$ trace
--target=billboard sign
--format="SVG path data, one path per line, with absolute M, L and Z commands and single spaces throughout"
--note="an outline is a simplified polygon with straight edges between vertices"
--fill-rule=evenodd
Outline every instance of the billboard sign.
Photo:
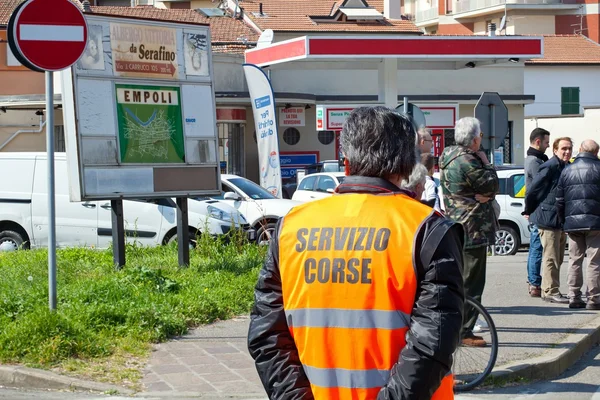
M 216 118 L 210 47 L 210 32 L 208 26 L 203 25 L 86 14 L 88 29 L 87 45 L 83 56 L 74 66 L 61 72 L 67 157 L 72 201 L 138 198 L 183 197 L 218 194 L 220 190 L 220 165 L 218 161 Z

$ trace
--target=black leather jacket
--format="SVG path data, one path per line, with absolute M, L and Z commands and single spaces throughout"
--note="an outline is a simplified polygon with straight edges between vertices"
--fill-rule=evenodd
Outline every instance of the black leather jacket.
M 463 258 L 464 231 L 461 225 L 436 214 L 427 220 L 418 233 L 416 243 L 420 256 L 415 258 L 419 286 L 416 293 L 406 345 L 398 356 L 398 361 L 391 370 L 388 382 L 380 391 L 378 399 L 429 399 L 439 386 L 441 381 L 451 370 L 453 353 L 458 345 L 463 313 L 464 295 L 462 272 Z M 251 314 L 251 321 L 248 336 L 248 347 L 264 387 L 270 399 L 313 399 L 310 383 L 303 369 L 296 346 L 288 328 L 284 311 L 281 279 L 279 269 L 278 223 L 276 233 L 271 241 L 267 257 L 255 289 L 255 304 Z M 381 178 L 348 177 L 336 190 L 340 193 L 367 193 L 378 194 L 402 191 L 398 187 Z
M 557 188 L 556 197 L 556 204 L 558 213 L 559 221 L 564 224 L 562 229 L 566 232 L 581 231 L 600 230 L 600 160 L 594 154 L 588 153 L 581 153 L 575 159 L 572 164 L 565 168 L 560 177 Z
M 556 191 L 561 173 L 566 164 L 555 156 L 554 156 L 541 165 L 537 174 L 532 183 L 531 188 L 526 188 L 525 206 L 522 215 L 529 215 L 529 221 L 540 228 L 545 229 L 561 229 L 562 225 L 558 218 L 556 206 Z

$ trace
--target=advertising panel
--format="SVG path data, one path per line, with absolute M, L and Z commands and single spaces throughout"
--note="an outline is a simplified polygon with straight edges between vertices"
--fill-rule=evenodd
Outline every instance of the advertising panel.
M 212 71 L 209 27 L 204 25 L 85 14 L 90 31 L 84 56 L 74 66 L 61 72 L 67 162 L 69 170 L 70 196 L 73 201 L 205 196 L 220 194 L 220 165 L 218 158 L 216 112 Z

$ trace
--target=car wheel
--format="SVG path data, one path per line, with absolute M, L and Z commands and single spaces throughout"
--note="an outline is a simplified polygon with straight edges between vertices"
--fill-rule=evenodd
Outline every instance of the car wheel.
M 271 238 L 274 234 L 276 226 L 276 222 L 269 222 L 265 224 L 263 223 L 259 224 L 257 231 L 257 243 L 260 245 L 268 245 Z
M 512 255 L 516 254 L 519 248 L 519 237 L 517 231 L 511 227 L 506 225 L 501 225 L 499 230 L 496 232 L 495 255 L 505 256 Z
M 7 230 L 0 232 L 0 252 L 5 251 L 15 251 L 22 248 L 28 248 L 27 244 L 25 240 L 22 235 L 17 232 L 10 230 Z
M 194 249 L 196 245 L 196 232 L 191 230 L 190 229 L 189 236 L 189 247 L 190 249 Z M 173 243 L 177 243 L 178 242 L 178 238 L 177 233 L 175 233 L 168 239 L 166 244 L 169 245 Z

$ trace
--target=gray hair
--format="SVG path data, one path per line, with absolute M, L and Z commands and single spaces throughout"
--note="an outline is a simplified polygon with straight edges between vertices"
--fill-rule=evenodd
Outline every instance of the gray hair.
M 431 135 L 431 130 L 430 130 L 423 126 L 421 126 L 418 130 L 418 139 L 422 139 L 424 136 L 428 134 Z
M 353 110 L 345 121 L 340 137 L 341 147 L 349 165 L 349 174 L 357 176 L 378 177 L 387 179 L 393 176 L 408 177 L 416 163 L 415 128 L 409 118 L 390 109 L 382 106 L 360 107 Z
M 428 172 L 425 166 L 419 163 L 413 169 L 408 179 L 409 180 L 403 179 L 401 183 L 401 187 L 413 191 L 415 191 L 417 185 L 420 184 L 425 185 L 426 179 Z
M 456 144 L 461 146 L 468 147 L 472 144 L 475 138 L 480 135 L 481 131 L 480 124 L 479 120 L 473 117 L 465 117 L 458 120 L 455 126 L 454 138 Z

